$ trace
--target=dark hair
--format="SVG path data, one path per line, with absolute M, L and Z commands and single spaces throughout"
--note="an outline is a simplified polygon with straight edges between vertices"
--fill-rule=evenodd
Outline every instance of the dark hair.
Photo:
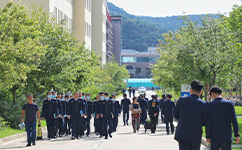
M 29 96 L 33 97 L 33 95 L 32 94 L 28 94 L 27 97 L 29 97 Z
M 132 99 L 134 103 L 135 99 L 137 99 L 136 95 L 135 97 L 132 98 Z
M 62 94 L 63 93 L 59 92 L 56 94 L 59 95 L 59 94 L 62 95 Z
M 105 94 L 103 92 L 99 92 L 99 95 Z
M 88 95 L 92 95 L 89 93 L 85 94 Z
M 211 87 L 211 88 L 209 92 L 210 96 L 212 94 L 210 93 L 222 94 L 222 88 L 221 88 L 218 86 L 215 86 Z
M 105 92 L 104 95 L 107 96 L 110 94 L 107 92 Z
M 127 94 L 124 94 L 124 97 L 127 97 Z
M 162 98 L 166 98 L 165 93 L 164 95 L 163 93 Z
M 144 95 L 142 94 L 139 95 L 141 96 L 139 97 L 144 98 Z
M 57 92 L 55 92 L 55 91 L 51 91 L 52 94 Z
M 168 94 L 165 96 L 171 99 L 172 98 L 172 94 Z
M 47 91 L 46 95 L 50 94 L 51 92 L 52 91 Z
M 193 80 L 191 83 L 191 86 L 192 90 L 197 92 L 201 92 L 202 88 L 203 90 L 203 86 L 202 82 L 196 79 L 197 80 Z
M 85 95 L 85 93 L 83 92 L 80 94 Z
M 116 97 L 116 95 L 114 94 L 112 94 L 111 97 Z
M 69 97 L 69 95 L 65 95 L 65 98 Z

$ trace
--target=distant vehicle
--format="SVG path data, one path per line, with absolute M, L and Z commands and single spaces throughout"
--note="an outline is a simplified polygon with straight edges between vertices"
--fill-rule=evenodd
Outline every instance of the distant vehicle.
M 146 94 L 146 88 L 142 86 L 143 87 L 139 87 L 138 89 L 138 93 L 144 94 L 145 92 Z
M 136 71 L 134 66 L 132 65 L 127 65 L 126 68 L 129 72 L 129 74 L 135 74 Z

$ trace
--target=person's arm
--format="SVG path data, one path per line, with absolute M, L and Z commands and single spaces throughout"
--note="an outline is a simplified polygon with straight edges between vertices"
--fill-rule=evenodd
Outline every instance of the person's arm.
M 234 136 L 236 139 L 235 143 L 238 144 L 240 141 L 239 129 L 236 115 L 233 103 L 231 101 L 231 116 L 233 127 L 234 132 Z
M 37 113 L 38 121 L 39 125 L 41 125 L 40 113 L 39 110 L 35 113 Z
M 178 99 L 177 105 L 175 107 L 174 106 L 172 110 L 174 110 L 172 112 L 173 116 L 175 119 L 179 120 L 179 106 L 181 101 L 179 100 Z M 164 103 L 163 104 L 164 106 Z M 162 111 L 163 111 L 163 110 L 162 109 Z
M 45 105 L 43 101 L 42 111 L 42 115 L 41 116 L 43 120 L 45 116 L 44 117 L 45 111 Z
M 21 119 L 21 124 L 22 124 L 24 120 L 23 121 L 25 114 L 25 110 L 22 110 Z
M 165 101 L 162 106 L 162 114 L 164 114 L 165 110 Z

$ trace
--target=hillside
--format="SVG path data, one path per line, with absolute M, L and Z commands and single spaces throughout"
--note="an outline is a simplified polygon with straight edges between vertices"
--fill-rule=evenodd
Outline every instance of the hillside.
M 157 39 L 163 39 L 162 34 L 163 33 L 170 31 L 168 30 L 174 31 L 178 30 L 182 25 L 183 27 L 183 22 L 180 18 L 180 20 L 176 19 L 181 16 L 161 17 L 137 16 L 128 13 L 123 9 L 116 6 L 112 3 L 108 2 L 108 6 L 110 14 L 111 15 L 120 15 L 123 17 L 122 20 L 122 34 L 123 38 L 122 47 L 124 49 L 134 49 L 138 51 L 146 51 L 149 46 L 156 46 L 158 42 Z M 199 15 L 187 15 L 193 19 L 193 21 L 197 21 L 201 19 Z

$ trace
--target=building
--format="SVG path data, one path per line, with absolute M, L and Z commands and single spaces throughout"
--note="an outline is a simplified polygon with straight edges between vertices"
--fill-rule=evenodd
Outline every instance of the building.
M 122 16 L 111 16 L 113 27 L 113 53 L 117 62 L 121 65 L 121 57 L 122 41 Z
M 73 24 L 73 32 L 77 39 L 80 40 L 81 43 L 85 43 L 86 48 L 90 50 L 92 49 L 92 13 L 92 0 L 73 0 L 73 19 L 74 17 Z
M 92 0 L 14 0 L 14 2 L 15 2 L 26 5 L 26 6 L 35 5 L 42 7 L 44 11 L 51 14 L 55 19 L 55 23 L 64 23 L 64 26 L 72 32 L 73 32 L 76 37 L 81 43 L 85 42 L 86 49 L 87 48 L 91 50 L 91 21 L 91 8 Z M 4 7 L 8 2 L 13 1 L 11 0 L 1 0 L 0 3 L 0 7 Z
M 113 28 L 112 19 L 110 15 L 109 16 L 109 11 L 107 6 L 107 13 L 106 28 L 106 61 L 109 62 L 113 60 L 113 55 L 114 57 L 113 51 L 114 47 L 113 46 Z
M 156 52 L 157 47 L 149 47 L 147 52 L 139 52 L 135 50 L 131 49 L 123 49 L 121 52 L 121 64 L 131 68 L 132 65 L 136 73 L 132 74 L 131 75 L 132 78 L 151 78 L 151 68 L 150 70 L 151 64 L 155 64 L 156 60 L 160 57 L 160 54 Z
M 92 0 L 92 49 L 95 53 L 101 57 L 101 63 L 102 65 L 106 64 L 106 30 L 107 16 L 107 0 Z

